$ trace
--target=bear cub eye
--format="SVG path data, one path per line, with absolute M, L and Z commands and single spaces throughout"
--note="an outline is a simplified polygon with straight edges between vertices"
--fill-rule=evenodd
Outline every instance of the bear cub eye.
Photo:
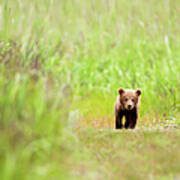
M 135 99 L 132 99 L 132 102 L 135 102 Z
M 125 98 L 126 103 L 128 100 L 128 98 Z

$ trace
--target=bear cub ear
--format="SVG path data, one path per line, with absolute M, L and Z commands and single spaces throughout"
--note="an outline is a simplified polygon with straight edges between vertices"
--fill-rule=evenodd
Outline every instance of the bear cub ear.
M 136 93 L 139 97 L 141 94 L 141 90 L 137 90 Z
M 124 91 L 121 87 L 118 91 L 121 96 L 125 91 Z

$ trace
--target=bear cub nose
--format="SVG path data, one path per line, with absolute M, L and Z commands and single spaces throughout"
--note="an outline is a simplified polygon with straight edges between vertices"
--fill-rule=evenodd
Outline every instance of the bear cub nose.
M 132 108 L 131 107 L 131 105 L 128 105 L 128 109 Z

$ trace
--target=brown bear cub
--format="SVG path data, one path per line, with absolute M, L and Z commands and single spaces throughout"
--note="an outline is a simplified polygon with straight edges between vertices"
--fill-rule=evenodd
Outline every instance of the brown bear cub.
M 141 90 L 125 90 L 120 88 L 118 92 L 119 94 L 117 98 L 117 100 L 115 106 L 115 128 L 117 129 L 121 129 L 124 127 L 127 129 L 127 128 L 131 128 L 131 129 L 135 128 L 138 116 L 139 100 L 140 100 Z M 122 122 L 122 119 L 124 115 L 125 117 L 125 123 L 123 126 Z

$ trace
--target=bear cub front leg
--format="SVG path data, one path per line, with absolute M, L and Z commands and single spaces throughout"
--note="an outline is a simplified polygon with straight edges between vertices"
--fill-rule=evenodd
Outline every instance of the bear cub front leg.
M 132 111 L 131 111 L 126 114 L 125 119 L 126 117 L 125 127 L 126 129 L 131 128 L 129 129 L 134 129 L 136 125 L 137 119 L 137 113 L 135 112 L 136 110 Z
M 122 119 L 123 115 L 121 113 L 117 113 L 115 117 L 115 125 L 116 129 L 122 129 L 123 128 Z

